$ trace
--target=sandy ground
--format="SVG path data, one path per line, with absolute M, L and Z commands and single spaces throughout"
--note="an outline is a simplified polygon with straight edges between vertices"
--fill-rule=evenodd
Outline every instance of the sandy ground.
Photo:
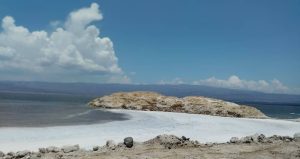
M 69 159 L 73 158 L 80 159 L 227 159 L 292 159 L 300 159 L 300 142 L 279 142 L 277 143 L 269 143 L 233 144 L 218 144 L 210 146 L 204 145 L 196 147 L 185 147 L 168 149 L 163 146 L 150 144 L 146 145 L 138 145 L 132 148 L 125 148 L 105 151 L 103 152 L 76 152 L 64 155 L 59 157 L 59 154 L 48 154 L 41 158 L 64 158 Z

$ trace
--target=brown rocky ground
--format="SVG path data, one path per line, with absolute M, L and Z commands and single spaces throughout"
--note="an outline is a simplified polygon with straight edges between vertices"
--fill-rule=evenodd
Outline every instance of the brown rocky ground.
M 93 150 L 87 150 L 79 149 L 78 145 L 60 148 L 55 147 L 41 148 L 39 152 L 31 152 L 25 151 L 14 153 L 9 153 L 1 158 L 13 159 L 12 158 L 16 159 L 20 158 L 27 159 L 103 159 L 295 159 L 300 158 L 300 134 L 293 138 L 282 136 L 278 136 L 266 137 L 260 133 L 260 135 L 256 134 L 251 136 L 244 137 L 240 139 L 236 138 L 232 138 L 228 143 L 221 143 L 217 144 L 215 143 L 201 144 L 196 141 L 192 141 L 185 137 L 180 138 L 172 135 L 160 135 L 148 141 L 141 143 L 135 143 L 132 138 L 128 140 L 124 138 L 124 143 L 114 144 L 114 141 L 108 141 L 106 145 L 101 147 L 94 147 Z
M 251 144 L 219 144 L 211 146 L 189 147 L 184 147 L 171 149 L 167 149 L 162 146 L 156 145 L 137 146 L 133 149 L 127 149 L 120 151 L 96 152 L 86 156 L 78 156 L 78 158 L 100 159 L 165 159 L 227 159 L 277 159 L 293 159 L 300 158 L 300 142 L 281 142 L 279 143 Z
M 93 107 L 97 107 L 115 109 L 128 109 L 150 111 L 158 111 L 175 112 L 179 112 L 195 114 L 202 114 L 219 116 L 232 117 L 262 118 L 267 118 L 262 112 L 257 109 L 253 107 L 247 106 L 221 100 L 210 98 L 198 96 L 189 96 L 181 98 L 170 96 L 166 96 L 153 92 L 121 92 L 119 93 L 114 93 L 108 96 L 97 98 L 90 102 L 89 105 Z

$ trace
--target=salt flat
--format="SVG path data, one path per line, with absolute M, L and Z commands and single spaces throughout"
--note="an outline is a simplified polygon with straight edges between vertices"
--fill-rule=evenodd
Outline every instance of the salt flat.
M 123 138 L 131 135 L 135 141 L 144 141 L 152 138 L 160 134 L 173 134 L 179 136 L 183 135 L 199 141 L 203 143 L 208 142 L 227 142 L 232 136 L 240 137 L 257 133 L 262 133 L 268 136 L 275 135 L 287 135 L 291 136 L 296 132 L 300 132 L 300 122 L 270 119 L 254 119 L 238 118 L 222 117 L 181 113 L 159 112 L 150 112 L 127 110 L 107 110 L 111 112 L 123 113 L 131 116 L 131 120 L 121 121 L 116 121 L 107 123 L 88 125 L 68 126 L 50 127 L 28 128 L 0 128 L 0 150 L 6 152 L 10 151 L 29 150 L 37 151 L 40 147 L 69 145 L 78 144 L 84 148 L 89 149 L 96 145 L 104 145 L 106 141 L 111 139 L 117 142 L 122 142 Z

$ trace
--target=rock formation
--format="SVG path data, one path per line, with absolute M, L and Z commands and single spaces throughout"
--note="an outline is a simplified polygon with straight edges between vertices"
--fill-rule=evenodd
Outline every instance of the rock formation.
M 129 109 L 136 110 L 155 111 L 178 112 L 188 113 L 195 114 L 202 114 L 219 116 L 230 117 L 236 117 L 259 118 L 267 118 L 262 112 L 257 109 L 253 107 L 247 106 L 221 100 L 210 98 L 198 96 L 189 96 L 181 98 L 170 96 L 165 96 L 157 93 L 151 92 L 121 92 L 119 93 L 114 93 L 108 96 L 97 98 L 90 102 L 89 105 L 93 107 L 97 107 L 115 109 Z

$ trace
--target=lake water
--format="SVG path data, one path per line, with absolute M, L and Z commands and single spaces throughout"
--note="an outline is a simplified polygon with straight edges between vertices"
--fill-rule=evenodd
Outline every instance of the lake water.
M 268 116 L 273 118 L 284 119 L 296 119 L 300 118 L 300 104 L 294 103 L 295 104 L 287 103 L 281 103 L 263 102 L 265 103 L 259 102 L 254 103 L 250 102 L 245 102 L 241 104 L 249 105 L 255 107 L 260 110 Z
M 52 126 L 75 125 L 83 125 L 116 121 L 129 119 L 129 117 L 123 114 L 107 112 L 103 110 L 96 109 L 90 108 L 84 103 L 78 102 L 67 102 L 39 101 L 17 100 L 0 100 L 0 127 L 33 127 Z
M 116 121 L 127 120 L 131 118 L 124 114 L 108 112 L 104 110 L 89 108 L 86 103 L 94 97 L 67 96 L 58 94 L 51 95 L 31 94 L 15 94 L 9 93 L 7 94 L 1 94 L 0 99 L 0 127 L 37 127 L 52 126 L 75 125 L 83 125 Z M 254 106 L 270 117 L 284 119 L 291 119 L 300 118 L 300 104 L 270 103 L 254 103 L 244 102 L 243 104 Z

